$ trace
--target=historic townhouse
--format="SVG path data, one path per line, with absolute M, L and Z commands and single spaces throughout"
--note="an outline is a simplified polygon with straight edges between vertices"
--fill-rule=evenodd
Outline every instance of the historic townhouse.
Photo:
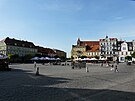
M 56 53 L 58 57 L 62 59 L 66 59 L 66 52 L 56 49 L 53 49 L 55 53 Z
M 78 57 L 85 56 L 91 58 L 91 57 L 100 56 L 99 47 L 99 41 L 81 41 L 80 38 L 78 38 L 77 43 L 77 45 L 72 45 L 71 56 L 72 57 L 75 59 L 80 58 Z
M 57 55 L 55 51 L 53 49 L 41 47 L 42 46 L 36 46 L 37 51 L 37 55 L 38 54 L 45 56 L 53 57 Z
M 118 41 L 117 38 L 109 38 L 107 35 L 104 39 L 100 39 L 99 43 L 100 45 L 101 58 L 105 58 L 112 61 L 116 61 L 118 58 L 117 44 Z
M 0 41 L 0 53 L 4 54 L 5 55 L 12 54 L 16 54 L 20 56 L 24 56 L 29 54 L 33 54 L 33 55 L 37 53 L 37 49 L 36 49 L 34 44 L 31 42 L 20 40 L 12 39 L 8 37 Z
M 121 62 L 125 62 L 125 57 L 127 56 L 131 56 L 131 55 L 133 52 L 133 42 L 119 41 L 118 44 L 118 53 L 119 61 Z
M 133 51 L 135 51 L 135 40 L 131 41 L 133 42 Z
M 19 56 L 21 56 L 30 55 L 30 54 L 34 56 L 35 54 L 39 54 L 45 56 L 53 57 L 55 56 L 59 56 L 60 58 L 64 57 L 62 58 L 66 58 L 66 52 L 60 50 L 56 50 L 55 48 L 55 50 L 50 48 L 45 48 L 40 46 L 36 46 L 31 42 L 20 40 L 14 39 L 14 38 L 12 39 L 8 37 L 0 41 L 0 53 L 4 54 L 5 55 L 11 54 L 15 54 Z

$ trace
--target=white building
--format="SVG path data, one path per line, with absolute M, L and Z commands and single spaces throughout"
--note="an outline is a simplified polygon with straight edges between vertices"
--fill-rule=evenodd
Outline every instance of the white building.
M 120 41 L 118 43 L 118 52 L 119 58 L 119 62 L 125 62 L 125 57 L 127 56 L 131 56 L 131 55 L 133 52 L 133 43 L 132 42 Z
M 133 51 L 135 51 L 135 40 L 131 41 L 133 42 Z
M 108 38 L 108 36 L 106 36 L 105 39 L 100 39 L 99 43 L 100 45 L 101 58 L 105 58 L 111 61 L 113 61 L 117 60 L 118 55 L 117 48 L 117 40 L 118 42 L 117 38 Z

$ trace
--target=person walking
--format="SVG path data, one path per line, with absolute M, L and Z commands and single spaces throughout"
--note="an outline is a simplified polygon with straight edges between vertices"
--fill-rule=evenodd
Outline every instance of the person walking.
M 86 67 L 86 72 L 89 72 L 89 70 L 87 66 Z
M 114 72 L 118 72 L 118 69 L 116 64 L 115 67 Z
M 34 68 L 36 68 L 36 61 L 34 61 Z
M 103 61 L 101 64 L 101 67 L 103 67 Z
M 36 70 L 36 75 L 39 75 L 39 67 L 37 67 Z
M 114 69 L 114 65 L 112 63 L 111 70 L 112 72 Z
M 118 69 L 117 62 L 114 62 L 114 72 L 118 72 Z

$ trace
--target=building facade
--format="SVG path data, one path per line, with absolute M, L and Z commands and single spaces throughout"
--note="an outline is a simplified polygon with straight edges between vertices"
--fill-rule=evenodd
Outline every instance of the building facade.
M 15 54 L 19 56 L 24 56 L 29 54 L 33 55 L 37 53 L 37 49 L 36 49 L 34 44 L 31 42 L 20 40 L 12 39 L 8 37 L 0 41 L 0 53 L 4 54 L 5 55 L 11 54 Z
M 57 56 L 62 59 L 66 59 L 67 57 L 66 52 L 56 49 L 53 49 Z
M 99 47 L 99 41 L 81 41 L 80 38 L 78 38 L 77 43 L 77 45 L 72 45 L 71 56 L 72 58 L 76 59 L 80 57 L 84 56 L 89 58 L 97 56 L 100 56 Z
M 135 40 L 132 41 L 133 45 L 133 51 L 135 51 Z
M 43 56 L 52 57 L 56 56 L 57 55 L 55 51 L 53 49 L 41 47 L 42 46 L 36 46 L 37 52 L 37 54 L 39 54 Z
M 100 58 L 106 58 L 108 60 L 112 61 L 116 61 L 118 58 L 117 44 L 118 41 L 117 38 L 110 38 L 107 36 L 103 39 L 101 39 L 99 40 L 100 48 L 101 55 Z
M 127 56 L 131 56 L 131 55 L 133 52 L 133 42 L 119 41 L 118 44 L 118 52 L 119 62 L 125 62 L 125 57 Z
M 64 57 L 62 58 L 66 58 L 66 52 L 65 52 L 61 50 L 55 49 L 56 50 L 49 48 L 45 48 L 40 46 L 36 46 L 31 42 L 20 40 L 14 39 L 14 38 L 12 39 L 8 37 L 0 41 L 0 53 L 1 53 L 5 55 L 12 54 L 20 56 L 18 57 L 22 57 L 28 55 L 29 55 L 33 56 L 37 54 L 38 56 L 38 54 L 42 56 L 46 56 L 51 57 L 59 56 L 60 58 Z

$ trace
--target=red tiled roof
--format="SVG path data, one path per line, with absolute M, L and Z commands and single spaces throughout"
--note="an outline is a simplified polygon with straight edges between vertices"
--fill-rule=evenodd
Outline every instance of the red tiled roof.
M 81 46 L 86 45 L 90 46 L 95 45 L 99 45 L 99 41 L 81 41 Z
M 91 47 L 91 49 L 85 51 L 90 52 L 99 52 L 99 45 L 94 45 Z
M 80 41 L 80 46 L 86 46 L 86 51 L 89 52 L 99 52 L 99 41 Z

